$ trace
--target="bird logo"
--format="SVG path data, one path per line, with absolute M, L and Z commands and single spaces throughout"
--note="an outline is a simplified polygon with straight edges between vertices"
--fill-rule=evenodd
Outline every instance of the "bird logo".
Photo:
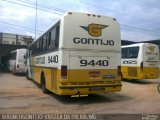
M 148 49 L 152 52 L 154 52 L 155 46 L 149 46 Z

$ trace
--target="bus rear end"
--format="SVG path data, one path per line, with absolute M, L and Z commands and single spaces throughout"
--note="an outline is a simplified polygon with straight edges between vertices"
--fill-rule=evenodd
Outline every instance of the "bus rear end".
M 12 73 L 25 73 L 25 69 L 26 65 L 25 67 L 25 61 L 26 49 L 17 49 L 16 52 L 17 50 L 16 54 L 17 52 L 16 57 L 16 58 L 13 70 L 12 69 Z
M 58 94 L 63 95 L 83 95 L 100 93 L 107 92 L 117 92 L 121 90 L 121 86 L 120 69 L 121 45 L 119 25 L 117 21 L 114 18 L 97 15 L 88 14 L 82 13 L 68 13 L 61 21 L 61 27 L 62 33 L 60 36 L 60 59 L 59 69 Z
M 157 45 L 148 43 L 144 43 L 142 48 L 143 50 L 143 60 L 141 64 L 142 78 L 149 79 L 155 79 L 159 77 L 159 49 Z

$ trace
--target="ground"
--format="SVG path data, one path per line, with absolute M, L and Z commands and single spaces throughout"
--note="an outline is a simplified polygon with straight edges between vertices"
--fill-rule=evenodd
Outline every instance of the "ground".
M 157 90 L 157 84 L 160 80 L 159 79 L 145 80 L 138 80 L 122 81 L 123 88 L 121 92 L 113 93 L 90 95 L 87 97 L 78 98 L 62 97 L 51 93 L 49 94 L 44 94 L 40 88 L 33 81 L 27 80 L 24 76 L 20 75 L 15 76 L 9 73 L 1 73 L 0 76 L 0 113 L 80 113 L 87 114 L 85 113 L 102 114 L 108 114 L 123 113 L 127 114 L 146 113 L 160 113 L 160 94 Z

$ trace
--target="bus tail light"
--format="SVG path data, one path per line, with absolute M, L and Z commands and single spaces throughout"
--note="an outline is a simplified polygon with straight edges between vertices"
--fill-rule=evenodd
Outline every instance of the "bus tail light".
M 67 66 L 61 66 L 61 77 L 62 79 L 66 79 L 67 77 Z
M 140 71 L 143 72 L 143 60 L 140 65 Z
M 16 68 L 16 64 L 15 62 L 13 69 L 15 70 Z
M 19 68 L 19 64 L 18 63 L 16 68 Z
M 117 71 L 118 77 L 122 77 L 121 74 L 121 66 L 118 66 L 118 70 Z

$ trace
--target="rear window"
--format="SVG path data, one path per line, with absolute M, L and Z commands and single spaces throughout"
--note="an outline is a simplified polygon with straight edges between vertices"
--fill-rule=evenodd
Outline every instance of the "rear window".
M 139 49 L 138 45 L 137 47 L 134 47 L 122 48 L 122 56 L 121 57 L 123 58 L 134 59 L 138 57 Z
M 13 52 L 9 54 L 9 59 L 12 60 L 16 60 L 16 58 L 17 52 Z

